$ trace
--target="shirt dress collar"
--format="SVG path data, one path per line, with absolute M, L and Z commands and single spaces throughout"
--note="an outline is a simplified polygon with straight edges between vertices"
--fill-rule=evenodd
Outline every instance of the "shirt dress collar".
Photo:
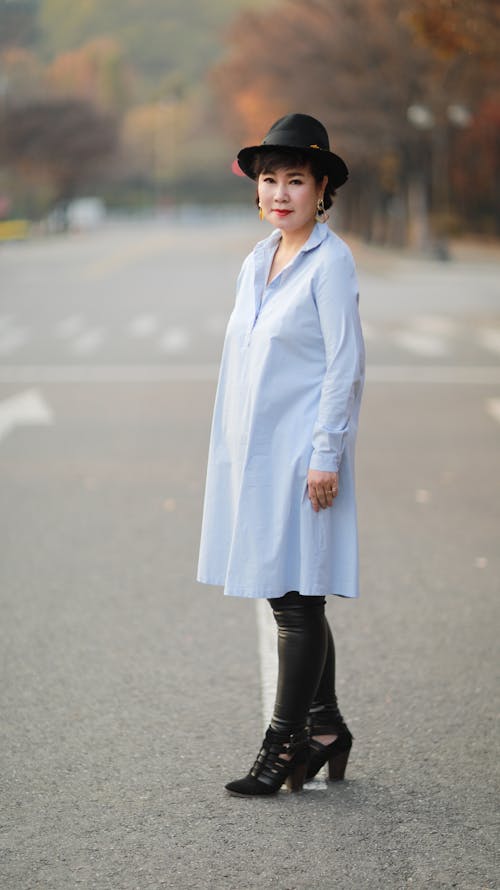
M 257 244 L 254 249 L 254 284 L 255 306 L 255 318 L 258 316 L 262 303 L 264 293 L 266 289 L 270 266 L 279 241 L 281 237 L 281 229 L 275 229 L 268 237 Z M 329 233 L 329 228 L 325 224 L 316 223 L 309 237 L 288 266 L 274 279 L 270 286 L 282 280 L 283 272 L 289 271 L 291 266 L 295 265 L 299 256 L 316 248 L 325 240 Z

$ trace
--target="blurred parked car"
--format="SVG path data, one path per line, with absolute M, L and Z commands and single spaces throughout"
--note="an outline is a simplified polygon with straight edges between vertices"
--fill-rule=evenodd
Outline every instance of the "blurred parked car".
M 105 205 L 102 199 L 98 197 L 84 197 L 75 199 L 68 204 L 66 211 L 66 215 L 67 227 L 72 231 L 85 231 L 97 228 L 104 220 L 106 216 L 106 210 Z

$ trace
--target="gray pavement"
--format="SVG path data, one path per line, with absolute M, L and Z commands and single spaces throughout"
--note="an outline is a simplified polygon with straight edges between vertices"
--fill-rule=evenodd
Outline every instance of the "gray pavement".
M 336 599 L 327 606 L 336 631 L 341 705 L 356 738 L 345 784 L 262 801 L 225 797 L 223 783 L 244 773 L 255 756 L 263 731 L 255 606 L 194 582 L 209 425 L 225 317 L 232 306 L 235 276 L 244 253 L 267 231 L 251 220 L 222 218 L 109 226 L 102 232 L 0 249 L 0 510 L 3 546 L 0 567 L 2 682 L 0 689 L 0 883 L 3 890 L 152 890 L 164 887 L 180 890 L 402 890 L 408 888 L 495 889 L 497 636 L 500 549 L 498 545 L 500 401 L 498 263 L 476 255 L 441 265 L 353 245 L 359 264 L 371 378 L 367 385 L 357 454 L 363 596 L 355 603 Z M 49 411 L 44 421 L 12 411 L 12 399 L 33 390 Z M 113 383 L 105 369 L 122 369 Z M 449 368 L 447 383 L 439 382 L 442 367 Z M 471 382 L 480 367 L 483 382 Z

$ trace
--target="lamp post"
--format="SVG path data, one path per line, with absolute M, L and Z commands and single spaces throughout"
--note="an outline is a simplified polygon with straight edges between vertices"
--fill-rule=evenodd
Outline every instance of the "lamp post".
M 459 128 L 467 127 L 471 123 L 472 116 L 469 110 L 461 103 L 452 103 L 445 107 L 444 114 L 438 115 L 426 105 L 414 104 L 407 108 L 407 119 L 417 131 L 430 134 L 427 143 L 430 154 L 430 182 L 424 169 L 419 168 L 414 184 L 413 206 L 410 190 L 410 214 L 414 210 L 416 223 L 416 245 L 423 250 L 430 250 L 437 258 L 445 260 L 449 258 L 449 251 L 446 236 L 442 231 L 439 235 L 431 233 L 429 223 L 429 196 L 432 211 L 438 210 L 446 217 L 450 212 L 449 143 L 449 125 Z

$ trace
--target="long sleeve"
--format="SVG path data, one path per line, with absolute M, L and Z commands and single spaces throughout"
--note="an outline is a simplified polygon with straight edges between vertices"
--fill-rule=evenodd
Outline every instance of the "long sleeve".
M 313 452 L 309 468 L 330 472 L 338 471 L 340 464 L 353 408 L 359 388 L 363 385 L 364 371 L 364 347 L 358 308 L 358 289 L 354 261 L 346 248 L 342 253 L 335 256 L 318 272 L 314 293 L 324 343 L 326 366 L 318 412 L 312 438 Z

